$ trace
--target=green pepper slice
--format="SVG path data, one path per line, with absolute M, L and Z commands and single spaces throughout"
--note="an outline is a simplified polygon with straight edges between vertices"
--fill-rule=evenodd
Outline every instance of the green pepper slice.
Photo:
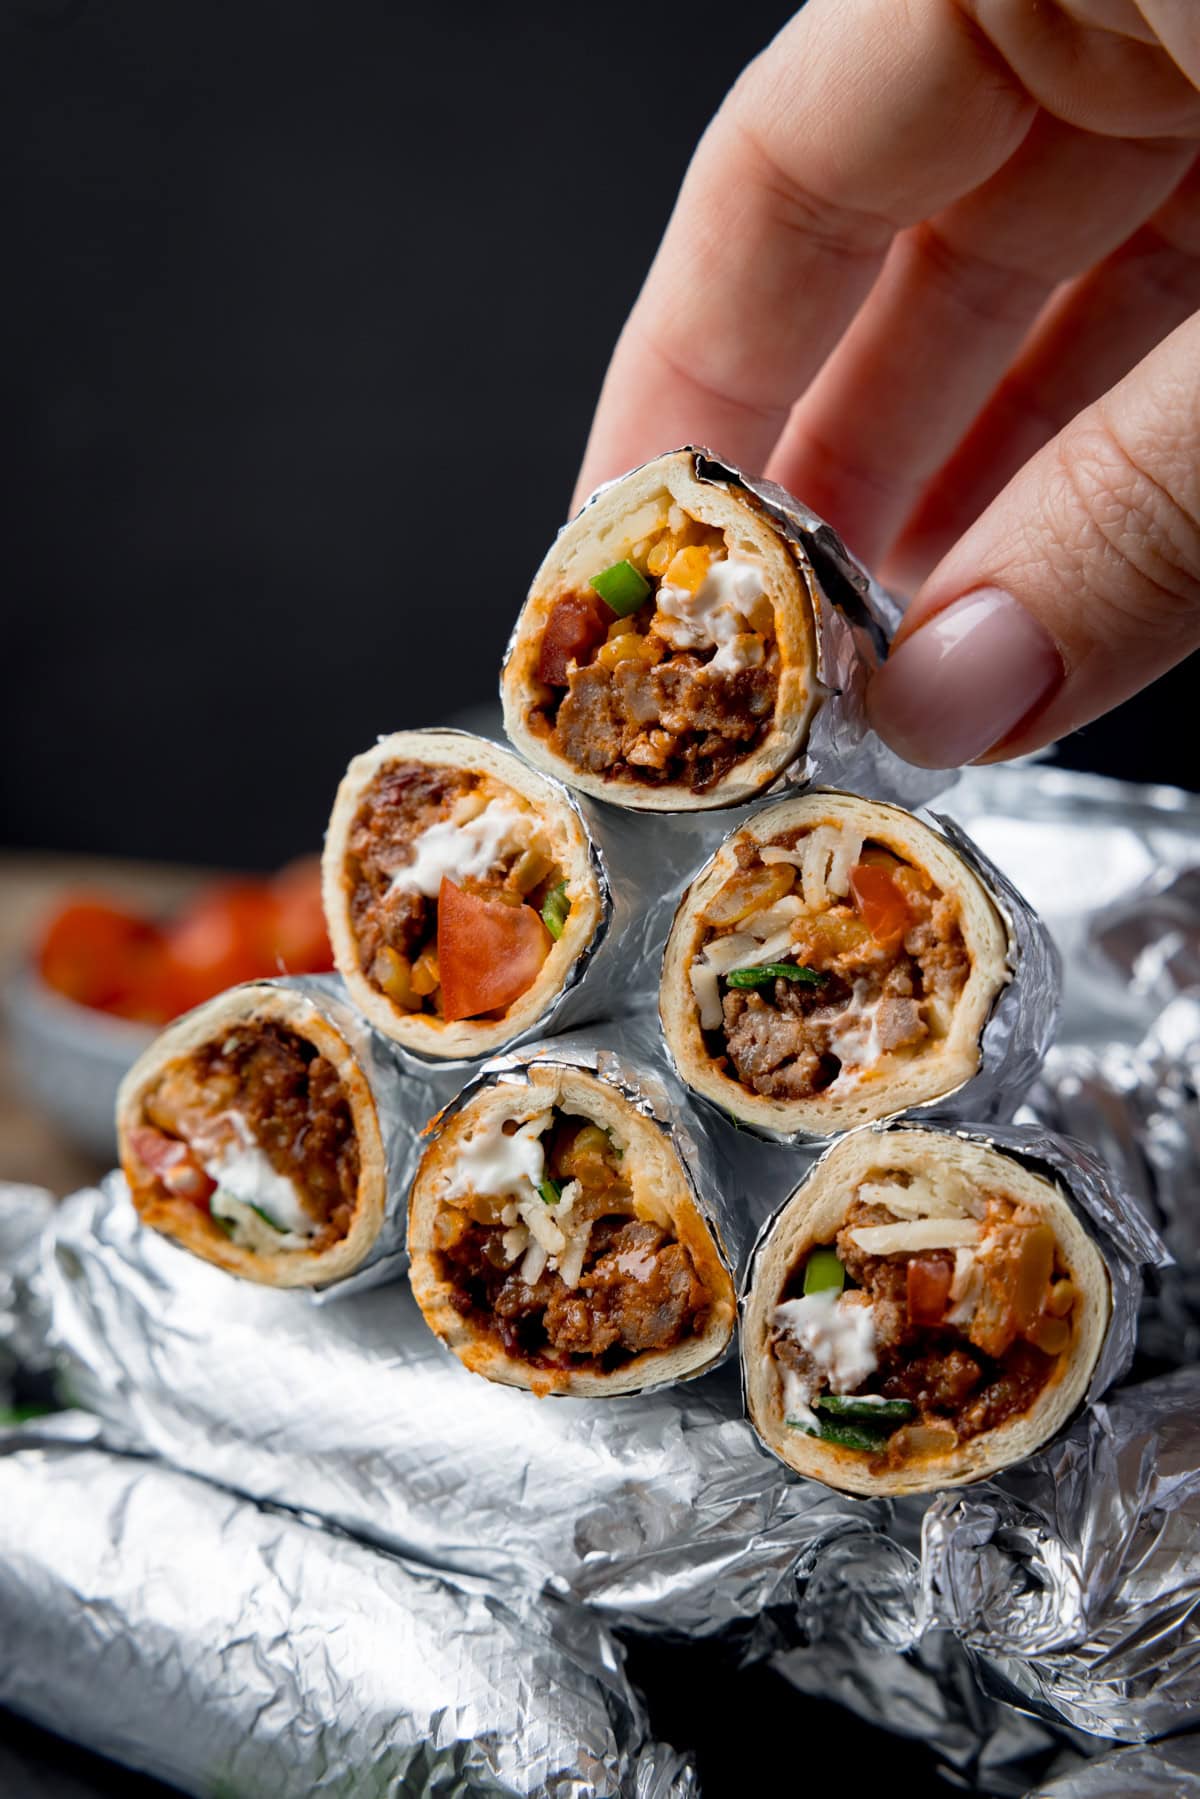
M 811 1252 L 805 1265 L 803 1291 L 805 1296 L 819 1292 L 843 1290 L 845 1281 L 845 1268 L 833 1246 L 819 1246 Z
M 803 965 L 788 963 L 769 963 L 763 965 L 739 968 L 730 971 L 726 977 L 730 986 L 743 989 L 763 986 L 778 978 L 786 979 L 806 985 L 815 986 L 822 984 L 827 978 L 826 974 Z
M 571 907 L 567 894 L 567 884 L 565 880 L 551 890 L 544 900 L 541 910 L 541 917 L 552 937 L 556 940 L 561 939 Z
M 551 1177 L 547 1176 L 538 1183 L 538 1192 L 546 1205 L 555 1205 L 560 1201 L 563 1188 L 563 1183 L 557 1181 Z
M 602 571 L 592 578 L 589 584 L 593 589 L 617 616 L 624 617 L 635 613 L 650 595 L 651 590 L 649 582 L 628 560 L 621 560 Z
M 890 1399 L 872 1400 L 852 1395 L 837 1395 L 827 1394 L 819 1397 L 813 1402 L 816 1409 L 832 1418 L 864 1421 L 892 1425 L 908 1421 L 914 1417 L 916 1408 L 911 1402 L 903 1399 Z

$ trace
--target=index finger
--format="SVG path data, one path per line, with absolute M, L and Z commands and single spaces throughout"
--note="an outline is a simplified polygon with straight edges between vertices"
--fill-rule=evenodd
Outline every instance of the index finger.
M 790 407 L 816 372 L 866 295 L 893 235 L 961 197 L 995 172 L 1022 142 L 1039 104 L 1078 115 L 1085 128 L 1157 132 L 1179 123 L 1178 69 L 1137 84 L 1113 82 L 1094 103 L 1059 84 L 1033 97 L 978 25 L 955 0 L 812 0 L 739 79 L 698 147 L 653 266 L 615 351 L 600 399 L 577 490 L 580 499 L 602 480 L 680 443 L 706 444 L 752 471 L 764 468 Z

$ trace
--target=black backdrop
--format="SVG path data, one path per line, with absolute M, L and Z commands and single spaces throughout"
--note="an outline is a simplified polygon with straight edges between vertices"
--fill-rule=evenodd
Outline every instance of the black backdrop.
M 6 842 L 266 867 L 316 843 L 344 760 L 382 730 L 438 719 L 492 694 L 499 655 L 522 590 L 565 509 L 608 351 L 648 262 L 693 142 L 734 74 L 788 16 L 787 4 L 543 6 L 264 5 L 208 0 L 0 0 L 0 130 L 7 180 L 0 429 L 9 520 L 0 751 L 0 817 Z M 1191 734 L 1162 735 L 1179 676 L 1166 694 L 1067 746 L 1070 760 L 1150 778 L 1185 778 Z
M 7 574 L 0 713 L 0 826 L 4 842 L 267 867 L 316 844 L 346 758 L 384 729 L 431 721 L 490 696 L 513 610 L 566 505 L 608 352 L 647 265 L 692 145 L 735 73 L 789 15 L 787 3 L 482 6 L 317 5 L 314 0 L 0 0 L 0 136 L 5 174 L 0 425 Z M 664 1734 L 700 1744 L 710 1794 L 766 1789 L 773 1768 L 830 1766 L 820 1743 L 849 1745 L 856 1774 L 936 1790 L 921 1753 L 801 1701 L 766 1671 L 739 1677 L 722 1651 L 640 1646 L 633 1657 Z M 1199 772 L 1184 673 L 1064 747 L 1065 760 L 1143 779 L 1196 781 Z

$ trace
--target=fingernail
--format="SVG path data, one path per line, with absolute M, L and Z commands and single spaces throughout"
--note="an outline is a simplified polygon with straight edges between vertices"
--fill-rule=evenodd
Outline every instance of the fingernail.
M 933 768 L 954 767 L 977 759 L 1009 735 L 1022 719 L 1062 683 L 1064 671 L 1060 653 L 1040 623 L 1008 593 L 998 588 L 980 588 L 935 614 L 899 645 L 870 683 L 867 708 L 873 728 L 907 761 Z

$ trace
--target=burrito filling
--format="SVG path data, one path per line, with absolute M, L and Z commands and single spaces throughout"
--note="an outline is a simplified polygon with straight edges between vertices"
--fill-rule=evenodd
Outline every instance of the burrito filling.
M 227 1034 L 169 1065 L 143 1100 L 143 1120 L 130 1134 L 130 1147 L 148 1175 L 138 1196 L 139 1208 L 202 1214 L 239 1247 L 256 1252 L 326 1249 L 346 1235 L 355 1206 L 359 1172 L 358 1142 L 348 1099 L 335 1067 L 306 1038 L 276 1022 L 251 1022 L 234 1025 Z
M 419 762 L 393 762 L 380 769 L 364 795 L 349 837 L 347 868 L 351 893 L 351 918 L 362 968 L 371 984 L 404 1012 L 435 1016 L 446 1021 L 480 1017 L 497 1018 L 533 985 L 556 939 L 561 937 L 570 908 L 565 877 L 534 809 L 512 789 L 481 772 Z
M 620 562 L 595 572 L 587 589 L 565 593 L 555 600 L 542 636 L 537 671 L 541 690 L 528 715 L 528 724 L 579 771 L 650 785 L 679 783 L 703 793 L 761 744 L 773 722 L 780 664 L 764 570 L 757 561 L 729 551 L 725 532 L 689 517 L 674 504 Z
M 880 1167 L 861 1181 L 835 1244 L 816 1246 L 791 1273 L 774 1313 L 769 1351 L 778 1373 L 786 1426 L 872 1457 L 871 1473 L 889 1472 L 923 1456 L 946 1454 L 957 1446 L 1026 1412 L 1047 1384 L 1069 1343 L 1076 1290 L 1062 1263 L 1054 1231 L 1027 1206 L 999 1191 L 984 1192 L 952 1169 L 940 1168 L 927 1175 Z
M 551 1109 L 518 1126 L 514 1121 L 475 1132 L 459 1151 L 435 1221 L 434 1244 L 440 1278 L 453 1288 L 452 1303 L 460 1313 L 497 1338 L 508 1354 L 542 1370 L 611 1372 L 646 1352 L 669 1350 L 706 1329 L 711 1298 L 688 1253 L 661 1218 L 640 1216 L 621 1168 L 622 1156 L 604 1130 L 586 1119 Z
M 707 931 L 688 972 L 707 1049 L 717 1066 L 758 1096 L 803 1100 L 833 1086 L 877 1077 L 945 1038 L 970 969 L 955 896 L 943 894 L 927 873 L 847 825 L 828 822 L 783 833 L 769 845 L 741 844 L 738 869 L 707 904 L 701 917 Z

